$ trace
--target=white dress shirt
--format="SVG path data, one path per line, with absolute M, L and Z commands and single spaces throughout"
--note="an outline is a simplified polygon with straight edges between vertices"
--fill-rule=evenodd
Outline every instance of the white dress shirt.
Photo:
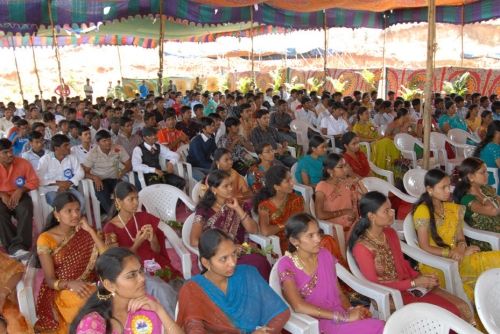
M 390 114 L 386 113 L 380 114 L 382 113 L 378 113 L 374 116 L 373 120 L 374 124 L 381 128 L 382 125 L 386 125 L 390 123 L 394 120 L 394 117 Z
M 333 115 L 328 116 L 330 117 L 325 117 L 321 119 L 321 124 L 320 126 L 322 130 L 323 128 L 327 129 L 327 135 L 331 136 L 335 136 L 344 134 L 348 129 L 348 125 L 346 121 L 341 117 L 337 119 L 334 118 Z
M 88 154 L 94 147 L 94 146 L 92 143 L 88 151 L 80 144 L 81 145 L 78 145 L 71 147 L 71 154 L 75 155 L 78 159 L 79 163 L 82 164 L 84 163 Z
M 40 185 L 43 186 L 46 191 L 56 191 L 59 187 L 52 185 L 59 181 L 71 181 L 74 186 L 78 186 L 80 180 L 82 180 L 84 176 L 84 171 L 75 155 L 70 154 L 60 161 L 56 158 L 54 153 L 52 152 L 46 154 L 40 159 L 37 170 L 37 174 L 40 180 Z
M 132 165 L 133 171 L 137 172 L 150 173 L 155 173 L 156 169 L 147 165 L 143 164 L 142 159 L 142 151 L 139 145 L 134 148 L 132 155 Z M 159 161 L 169 160 L 170 163 L 175 164 L 179 159 L 179 154 L 170 150 L 163 145 L 158 145 L 160 150 L 159 155 Z M 144 142 L 144 146 L 147 150 L 151 150 L 152 146 Z

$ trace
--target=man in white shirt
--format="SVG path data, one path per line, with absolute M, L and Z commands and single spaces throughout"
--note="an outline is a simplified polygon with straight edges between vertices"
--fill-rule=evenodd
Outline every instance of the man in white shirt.
M 324 117 L 321 121 L 320 129 L 323 135 L 334 136 L 335 140 L 335 146 L 342 149 L 341 138 L 343 134 L 350 130 L 350 126 L 346 120 L 347 116 L 346 109 L 342 103 L 338 103 L 334 103 L 332 113 L 329 117 Z
M 0 118 L 0 132 L 2 132 L 5 134 L 7 134 L 8 130 L 13 126 L 12 119 L 14 111 L 12 108 L 8 107 L 7 107 L 4 112 L 4 117 Z
M 86 84 L 84 86 L 84 92 L 86 99 L 88 99 L 91 103 L 92 101 L 93 89 L 90 83 L 90 79 L 88 77 L 86 80 Z
M 301 100 L 303 95 L 303 91 L 299 90 L 296 90 L 292 89 L 291 93 L 290 110 L 291 108 L 292 112 L 296 112 L 298 108 L 301 104 Z
M 273 88 L 267 88 L 265 92 L 264 101 L 269 103 L 269 104 L 272 108 L 274 105 L 273 99 L 272 98 L 273 92 Z
M 301 102 L 301 104 L 302 108 L 298 108 L 294 113 L 296 119 L 303 121 L 315 127 L 317 127 L 321 124 L 319 124 L 320 119 L 319 119 L 313 106 L 312 103 L 311 99 L 307 97 L 302 97 Z
M 283 85 L 282 85 L 279 87 L 278 94 L 280 97 L 280 99 L 287 101 L 289 99 L 289 95 L 286 91 L 286 87 Z
M 373 120 L 375 125 L 378 127 L 386 126 L 394 120 L 394 118 L 391 113 L 392 111 L 392 103 L 389 101 L 384 101 L 381 105 L 379 109 L 379 112 L 374 116 Z
M 21 153 L 21 157 L 29 161 L 33 167 L 34 170 L 36 171 L 38 167 L 40 159 L 46 154 L 44 147 L 45 141 L 43 136 L 40 132 L 34 131 L 29 135 L 29 143 L 31 147 L 28 151 Z
M 333 105 L 333 102 L 328 95 L 323 95 L 321 98 L 321 102 L 316 105 L 315 109 L 319 119 L 320 122 L 322 118 L 327 117 L 331 115 L 330 111 Z
M 91 142 L 91 133 L 90 128 L 82 124 L 78 129 L 79 139 L 82 144 L 71 147 L 71 154 L 76 156 L 80 164 L 84 163 L 88 154 L 94 146 Z
M 138 146 L 134 148 L 132 155 L 132 167 L 134 172 L 142 172 L 147 185 L 162 183 L 171 185 L 183 190 L 185 186 L 186 182 L 184 179 L 174 174 L 174 164 L 176 164 L 179 159 L 179 154 L 171 151 L 165 146 L 157 143 L 157 131 L 153 128 L 149 127 L 145 127 L 142 132 L 144 142 Z M 160 161 L 166 161 L 166 166 L 165 171 L 162 170 Z
M 83 196 L 76 188 L 84 176 L 84 171 L 75 155 L 70 154 L 70 142 L 67 136 L 60 134 L 55 134 L 51 140 L 51 146 L 53 151 L 45 155 L 40 159 L 37 170 L 37 174 L 40 180 L 40 184 L 45 195 L 47 203 L 52 206 L 54 200 L 59 193 L 68 191 L 77 197 L 80 203 L 81 210 L 83 211 L 85 201 Z

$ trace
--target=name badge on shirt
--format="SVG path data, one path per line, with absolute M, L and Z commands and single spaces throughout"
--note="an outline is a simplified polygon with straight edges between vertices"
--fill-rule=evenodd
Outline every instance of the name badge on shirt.
M 72 170 L 73 169 L 67 168 L 69 169 L 65 169 L 63 173 L 65 178 L 66 177 L 68 180 L 71 179 L 74 175 L 74 174 Z
M 19 177 L 15 179 L 15 183 L 17 187 L 21 188 L 25 185 L 26 181 L 24 177 L 20 176 Z
M 137 315 L 132 318 L 131 325 L 132 333 L 137 334 L 149 334 L 153 333 L 153 324 L 151 320 L 147 316 L 143 315 Z

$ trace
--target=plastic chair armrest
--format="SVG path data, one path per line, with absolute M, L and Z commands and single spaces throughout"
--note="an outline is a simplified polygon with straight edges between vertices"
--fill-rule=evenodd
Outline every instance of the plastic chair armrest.
M 491 245 L 492 249 L 498 251 L 500 248 L 500 233 L 490 232 L 491 231 L 486 231 L 475 229 L 466 224 L 465 224 L 463 229 L 464 235 L 472 239 L 489 243 Z
M 174 230 L 163 221 L 158 227 L 164 234 L 166 238 L 166 245 L 168 249 L 169 243 L 180 258 L 182 267 L 183 275 L 184 279 L 189 279 L 191 276 L 191 267 L 192 265 L 190 252 L 186 249 L 181 240 Z
M 366 280 L 362 280 L 354 276 L 345 268 L 341 265 L 337 263 L 336 268 L 337 276 L 345 283 L 353 289 L 359 293 L 374 300 L 377 305 L 377 309 L 379 313 L 379 318 L 382 320 L 387 320 L 390 315 L 390 292 L 379 285 L 373 283 Z
M 296 313 L 292 311 L 290 318 L 286 324 L 285 323 L 284 329 L 291 333 L 310 333 L 319 334 L 319 324 L 318 320 L 314 318 L 304 314 Z
M 418 248 L 410 246 L 403 242 L 400 242 L 403 253 L 409 256 L 415 260 L 419 262 L 438 269 L 442 270 L 444 274 L 445 278 L 446 290 L 453 294 L 455 293 L 454 278 L 460 278 L 458 270 L 458 262 L 453 260 L 433 255 Z
M 369 165 L 371 170 L 376 174 L 386 177 L 388 182 L 392 185 L 394 185 L 394 175 L 392 171 L 386 170 L 380 168 L 370 161 L 369 160 Z
M 281 256 L 281 251 L 279 239 L 277 236 L 265 236 L 257 234 L 249 234 L 249 239 L 257 244 L 263 249 L 264 249 L 270 245 L 272 245 L 272 251 L 279 256 Z M 271 264 L 273 264 L 277 260 L 271 257 L 273 256 L 268 255 L 268 257 L 267 257 Z
M 336 235 L 342 255 L 345 257 L 345 251 L 346 247 L 345 234 L 342 226 L 338 224 L 336 224 L 323 220 L 317 220 L 319 224 L 319 227 L 323 230 L 324 234 L 333 236 Z M 335 234 L 333 231 L 335 228 Z
M 395 187 L 391 187 L 390 192 L 394 194 L 397 197 L 403 200 L 404 201 L 412 204 L 416 202 L 418 199 L 412 196 L 406 194 L 402 192 L 397 188 Z
M 290 154 L 293 158 L 297 158 L 297 155 L 296 148 L 292 146 L 288 146 L 287 149 L 290 153 Z

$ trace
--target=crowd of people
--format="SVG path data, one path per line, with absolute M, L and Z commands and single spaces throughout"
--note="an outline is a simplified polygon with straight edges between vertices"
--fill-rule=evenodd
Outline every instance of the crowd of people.
M 407 102 L 390 91 L 386 100 L 377 97 L 377 91 L 344 96 L 339 92 L 310 92 L 282 87 L 277 91 L 204 92 L 198 79 L 193 90 L 180 93 L 171 81 L 162 95 L 157 96 L 143 83 L 134 99 L 122 100 L 124 91 L 110 82 L 107 97 L 95 97 L 87 79 L 84 99 L 74 95 L 24 101 L 23 106 L 0 102 L 0 232 L 2 272 L 0 276 L 0 333 L 222 333 L 280 333 L 293 311 L 317 318 L 321 333 L 383 333 L 384 322 L 372 317 L 365 299 L 337 281 L 336 263 L 348 267 L 344 254 L 349 250 L 366 279 L 401 291 L 403 303 L 425 302 L 437 305 L 482 328 L 475 313 L 464 300 L 446 291 L 442 272 L 424 264 L 415 265 L 404 258 L 396 231 L 391 228 L 397 213 L 388 198 L 379 192 L 368 192 L 361 179 L 375 175 L 359 142 L 369 142 L 372 162 L 380 168 L 393 171 L 398 185 L 411 164 L 403 157 L 392 140 L 401 133 L 423 138 L 423 106 L 419 97 Z M 488 97 L 475 93 L 463 96 L 434 94 L 432 104 L 432 131 L 445 133 L 458 127 L 478 139 L 472 156 L 463 161 L 452 176 L 437 168 L 425 173 L 425 191 L 411 211 L 420 248 L 429 253 L 458 261 L 465 293 L 472 302 L 475 282 L 484 270 L 500 267 L 500 252 L 491 250 L 490 245 L 463 237 L 464 222 L 477 229 L 500 233 L 500 197 L 486 168 L 500 168 L 500 102 L 495 94 Z M 168 254 L 160 219 L 139 208 L 138 191 L 141 187 L 137 173 L 143 174 L 146 185 L 169 184 L 187 192 L 192 181 L 202 183 L 189 240 L 190 246 L 198 248 L 202 272 L 186 282 Z M 21 280 L 27 260 L 44 275 L 40 287 L 35 290 L 37 322 L 27 324 L 15 306 L 16 284 Z M 248 235 L 278 236 L 282 255 L 276 262 L 283 297 L 268 285 L 274 253 L 251 242 Z M 91 179 L 104 224 L 102 231 L 96 231 L 85 218 L 85 198 L 78 187 L 82 179 Z M 34 206 L 29 192 L 38 189 L 52 210 L 42 231 L 33 231 Z M 309 125 L 308 150 L 304 152 L 289 124 L 295 119 Z M 324 233 L 316 219 L 343 227 L 348 249 L 342 249 L 337 236 Z M 192 166 L 194 180 L 187 180 L 176 174 L 177 162 L 183 159 Z M 294 183 L 310 186 L 314 192 L 313 206 L 294 190 Z M 450 159 L 456 154 L 452 147 L 446 147 Z M 416 144 L 415 153 L 420 158 L 422 151 Z M 311 205 L 315 216 L 307 214 Z

